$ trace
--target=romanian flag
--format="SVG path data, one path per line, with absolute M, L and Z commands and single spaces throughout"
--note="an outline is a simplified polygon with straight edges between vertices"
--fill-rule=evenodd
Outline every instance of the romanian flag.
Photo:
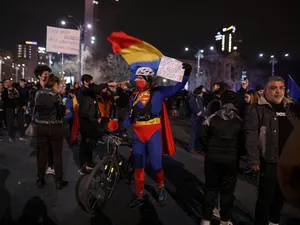
M 71 134 L 71 144 L 78 139 L 78 134 L 80 130 L 79 117 L 79 108 L 76 96 L 73 99 L 73 103 L 74 115 L 73 124 Z
M 130 36 L 123 32 L 113 32 L 108 38 L 112 45 L 113 50 L 115 54 L 120 54 L 125 60 L 129 65 L 133 74 L 133 79 L 135 76 L 136 70 L 141 67 L 149 67 L 154 70 L 155 74 L 157 72 L 161 59 L 163 55 L 160 51 L 153 46 L 145 42 L 134 37 Z

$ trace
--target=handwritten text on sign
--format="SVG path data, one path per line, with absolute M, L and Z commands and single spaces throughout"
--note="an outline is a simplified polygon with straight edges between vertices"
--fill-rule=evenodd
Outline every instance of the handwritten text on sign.
M 80 32 L 79 30 L 67 29 L 60 28 L 47 26 L 47 34 L 46 51 L 49 52 L 59 52 L 65 54 L 75 55 L 79 55 L 80 45 Z
M 182 68 L 182 62 L 179 61 L 175 59 L 169 57 L 163 56 L 161 59 L 157 74 L 157 76 L 158 76 L 175 81 L 180 82 L 182 81 L 184 75 L 184 71 Z

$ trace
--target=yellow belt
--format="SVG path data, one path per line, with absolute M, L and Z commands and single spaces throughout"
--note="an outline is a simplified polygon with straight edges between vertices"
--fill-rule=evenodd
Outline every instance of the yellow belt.
M 160 118 L 156 118 L 146 121 L 135 121 L 135 123 L 133 124 L 138 125 L 147 125 L 160 124 L 161 122 Z

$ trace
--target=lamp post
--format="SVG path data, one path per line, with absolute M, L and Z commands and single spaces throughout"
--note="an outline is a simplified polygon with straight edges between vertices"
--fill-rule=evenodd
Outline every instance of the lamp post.
M 272 66 L 272 76 L 274 76 L 275 72 L 275 63 L 276 65 L 278 61 L 277 60 L 274 55 L 271 55 L 270 59 L 271 57 L 270 62 Z
M 71 15 L 68 15 L 69 18 L 73 20 L 74 21 L 64 21 L 66 20 L 61 21 L 61 23 L 64 27 L 67 24 L 72 24 L 79 30 L 80 34 L 80 43 L 79 60 L 80 60 L 79 67 L 79 75 L 77 80 L 79 81 L 81 76 L 83 73 L 83 69 L 84 61 L 83 56 L 84 48 L 84 44 L 85 28 L 90 29 L 92 28 L 92 25 L 90 24 L 86 24 L 86 26 L 82 24 L 76 19 Z M 96 40 L 91 40 L 94 41 Z
M 5 60 L 11 60 L 11 57 L 9 56 L 7 56 L 3 58 L 0 56 L 0 83 L 2 80 L 2 65 L 4 64 Z
M 278 61 L 275 55 L 270 55 L 270 59 L 269 64 L 270 62 L 272 70 L 271 72 L 273 77 L 275 74 L 275 66 L 278 62 Z M 290 55 L 287 53 L 286 52 L 283 56 L 284 58 L 288 58 Z M 259 58 L 263 58 L 264 56 L 263 52 L 262 54 L 261 52 L 259 55 Z
M 196 52 L 195 58 L 196 56 L 197 60 L 197 75 L 200 75 L 200 66 L 201 58 L 205 57 L 203 56 L 204 50 L 201 49 L 197 50 L 196 51 L 192 49 L 192 50 Z M 191 50 L 187 47 L 185 49 L 186 52 Z

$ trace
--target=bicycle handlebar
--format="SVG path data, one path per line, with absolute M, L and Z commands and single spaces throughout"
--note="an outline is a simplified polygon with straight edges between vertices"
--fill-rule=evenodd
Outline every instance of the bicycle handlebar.
M 129 137 L 124 133 L 121 133 L 117 131 L 111 131 L 107 132 L 107 135 L 114 139 L 117 139 L 119 141 L 133 141 L 133 139 Z

